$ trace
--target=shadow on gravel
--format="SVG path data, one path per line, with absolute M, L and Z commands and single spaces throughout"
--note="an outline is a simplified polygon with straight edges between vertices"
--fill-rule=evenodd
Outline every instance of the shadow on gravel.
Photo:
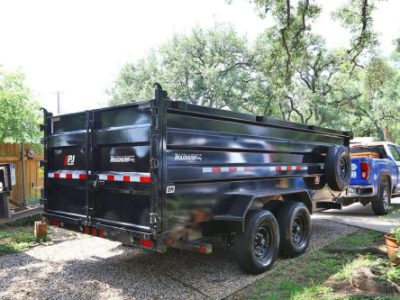
M 2 278 L 2 282 L 18 281 L 22 287 L 26 271 L 19 268 L 25 264 L 33 263 L 28 273 L 32 274 L 32 279 L 38 281 L 30 295 L 27 291 L 17 296 L 39 299 L 77 299 L 134 298 L 140 299 L 147 298 L 182 298 L 186 299 L 216 297 L 226 291 L 226 284 L 230 285 L 242 277 L 249 277 L 239 269 L 231 252 L 221 244 L 216 244 L 212 255 L 203 255 L 172 249 L 164 254 L 160 254 L 144 250 L 119 245 L 109 251 L 119 254 L 106 258 L 94 255 L 84 260 L 68 260 L 49 272 L 44 272 L 41 268 L 42 264 L 35 266 L 36 261 L 33 257 L 23 254 L 18 254 L 22 257 L 20 263 L 8 269 L 6 278 Z M 11 294 L 12 289 L 6 288 L 2 290 L 10 292 L 2 295 L 1 299 L 12 299 Z
M 6 262 L 3 260 L 1 258 L 6 256 L 0 257 L 0 285 L 0 291 L 4 291 L 10 284 L 19 282 L 27 279 L 26 276 L 25 266 L 30 265 L 31 272 L 34 274 L 40 269 L 40 264 L 42 261 L 27 254 L 23 252 L 18 253 L 6 255 L 13 258 L 13 264 L 10 264 L 9 261 Z M 1 270 L 8 270 L 4 272 L 1 272 Z
M 375 216 L 373 212 L 370 203 L 364 206 L 359 203 L 355 203 L 345 207 L 341 210 L 337 210 L 333 209 L 319 211 L 324 213 L 324 214 L 341 216 L 340 215 L 348 216 L 346 215 L 353 216 L 362 216 L 374 218 L 379 219 L 384 221 L 390 220 L 391 216 L 396 218 L 400 218 L 400 204 L 398 198 L 392 199 L 391 211 L 392 211 L 389 215 L 385 216 Z
M 231 252 L 221 243 L 214 243 L 213 253 L 209 255 L 198 254 L 171 249 L 166 254 L 159 254 L 94 238 L 86 240 L 75 240 L 48 247 L 44 252 L 33 251 L 32 255 L 36 255 L 44 260 L 37 265 L 43 266 L 43 270 L 38 269 L 34 261 L 23 271 L 17 267 L 7 267 L 10 272 L 17 272 L 19 286 L 24 286 L 24 280 L 21 276 L 31 276 L 39 282 L 28 282 L 26 286 L 31 288 L 30 298 L 61 299 L 97 299 L 120 298 L 126 299 L 161 298 L 181 298 L 188 299 L 211 298 L 215 299 L 225 297 L 241 289 L 266 275 L 262 274 L 257 276 L 248 275 L 240 270 Z M 335 238 L 355 232 L 355 228 L 327 221 L 315 220 L 313 227 L 313 236 L 309 249 L 311 251 L 321 248 Z M 52 251 L 60 251 L 65 252 L 66 257 L 51 258 Z M 282 264 L 287 264 L 291 261 L 280 259 L 274 268 L 282 268 Z M 75 247 L 80 247 L 85 254 L 79 255 L 74 255 Z M 12 288 L 6 290 L 7 296 L 16 291 L 17 285 Z M 0 298 L 4 298 L 4 293 L 0 293 Z M 24 294 L 18 294 L 22 300 Z

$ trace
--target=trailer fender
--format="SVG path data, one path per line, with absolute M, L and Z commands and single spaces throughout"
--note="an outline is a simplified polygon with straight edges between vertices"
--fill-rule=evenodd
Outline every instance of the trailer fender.
M 308 191 L 304 189 L 289 188 L 285 189 L 269 189 L 252 193 L 240 192 L 226 193 L 223 198 L 219 201 L 217 206 L 213 209 L 213 221 L 241 222 L 243 228 L 246 215 L 250 210 L 259 209 L 269 209 L 273 210 L 277 204 L 279 206 L 281 201 L 296 201 L 303 202 L 311 213 L 312 211 L 312 205 L 311 198 Z

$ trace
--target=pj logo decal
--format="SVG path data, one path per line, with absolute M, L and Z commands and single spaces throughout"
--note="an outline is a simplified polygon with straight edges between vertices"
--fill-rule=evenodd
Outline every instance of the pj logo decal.
M 73 166 L 75 162 L 75 155 L 66 155 L 64 158 L 64 165 L 67 166 Z

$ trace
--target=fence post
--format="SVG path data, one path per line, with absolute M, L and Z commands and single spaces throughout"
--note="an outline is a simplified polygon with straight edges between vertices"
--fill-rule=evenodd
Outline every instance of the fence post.
M 21 167 L 22 174 L 21 179 L 22 177 L 22 198 L 23 206 L 26 206 L 26 167 L 25 156 L 24 143 L 21 143 L 21 157 L 22 163 L 21 161 L 22 169 Z

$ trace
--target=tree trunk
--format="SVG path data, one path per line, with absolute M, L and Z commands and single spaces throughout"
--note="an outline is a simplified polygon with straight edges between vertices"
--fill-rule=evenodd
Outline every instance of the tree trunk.
M 392 140 L 389 128 L 390 127 L 386 126 L 383 129 L 384 142 L 385 141 L 391 142 Z

